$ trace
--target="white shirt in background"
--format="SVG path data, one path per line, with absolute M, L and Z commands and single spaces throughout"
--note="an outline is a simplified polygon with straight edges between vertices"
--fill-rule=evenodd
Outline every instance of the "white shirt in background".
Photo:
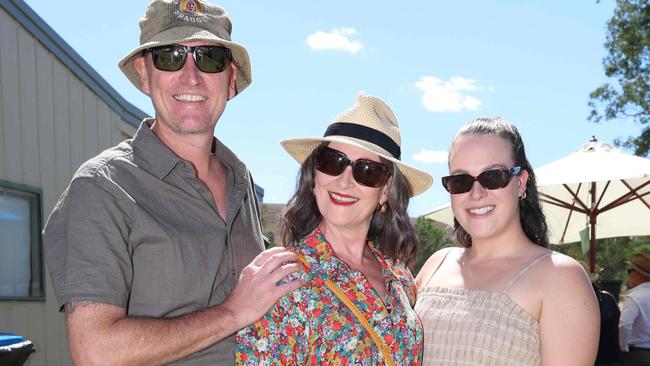
M 650 282 L 645 282 L 628 291 L 624 301 L 619 323 L 619 341 L 620 349 L 624 352 L 628 352 L 630 346 L 650 349 Z

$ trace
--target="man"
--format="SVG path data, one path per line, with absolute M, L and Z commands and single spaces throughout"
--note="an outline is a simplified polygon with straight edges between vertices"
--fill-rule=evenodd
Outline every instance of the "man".
M 278 298 L 298 287 L 301 283 L 281 280 L 298 269 L 294 254 L 278 247 L 264 252 L 256 200 L 250 176 L 243 163 L 214 136 L 214 128 L 228 102 L 251 83 L 250 63 L 246 49 L 230 40 L 231 22 L 223 9 L 204 1 L 178 0 L 153 0 L 141 21 L 140 46 L 120 61 L 119 66 L 136 87 L 151 97 L 156 118 L 144 120 L 133 138 L 105 151 L 81 166 L 54 209 L 44 230 L 45 254 L 59 304 L 65 310 L 70 352 L 75 364 L 137 365 L 141 364 L 230 365 L 234 363 L 234 332 L 254 322 L 268 311 Z
M 625 299 L 619 325 L 619 333 L 620 347 L 623 352 L 623 364 L 626 366 L 646 366 L 650 365 L 650 254 L 646 253 L 638 253 L 633 256 L 628 264 L 628 284 L 629 290 Z

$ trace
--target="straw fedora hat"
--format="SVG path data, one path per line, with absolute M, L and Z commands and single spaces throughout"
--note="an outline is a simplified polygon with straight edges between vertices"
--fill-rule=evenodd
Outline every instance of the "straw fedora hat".
M 634 270 L 647 277 L 650 277 L 650 254 L 646 253 L 636 253 L 631 259 L 628 263 L 628 267 Z
M 154 0 L 149 3 L 144 16 L 139 21 L 141 30 L 140 45 L 119 61 L 118 66 L 131 82 L 141 91 L 141 80 L 133 64 L 133 60 L 141 55 L 142 51 L 149 48 L 177 44 L 187 42 L 204 42 L 210 44 L 220 44 L 230 49 L 233 61 L 239 70 L 235 81 L 237 94 L 246 88 L 252 81 L 251 67 L 248 52 L 243 46 L 231 41 L 232 24 L 225 10 L 204 0 Z
M 382 100 L 375 96 L 369 96 L 359 91 L 354 106 L 338 115 L 328 127 L 323 137 L 299 138 L 292 138 L 281 141 L 283 148 L 297 161 L 302 164 L 309 155 L 323 142 L 338 142 L 361 148 L 394 163 L 412 187 L 409 196 L 415 196 L 425 191 L 432 183 L 432 178 L 429 174 L 409 166 L 401 162 L 401 141 L 397 118 L 389 106 Z

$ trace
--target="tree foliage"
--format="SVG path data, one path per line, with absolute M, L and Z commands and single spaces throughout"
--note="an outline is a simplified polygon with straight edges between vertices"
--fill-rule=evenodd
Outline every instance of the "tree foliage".
M 650 0 L 617 0 L 617 5 L 613 16 L 609 21 L 605 46 L 608 52 L 603 62 L 604 70 L 607 77 L 614 80 L 599 87 L 590 94 L 589 104 L 591 111 L 588 118 L 594 122 L 619 118 L 630 118 L 644 126 L 640 135 L 636 137 L 629 137 L 626 141 L 617 140 L 616 144 L 635 151 L 636 155 L 647 156 L 650 152 L 650 100 Z
M 630 259 L 632 255 L 638 252 L 643 252 L 650 253 L 650 237 L 619 237 L 615 238 L 596 239 L 596 268 L 603 268 L 600 277 L 604 279 L 615 279 L 625 281 L 627 277 L 626 269 L 627 267 L 626 262 Z M 588 255 L 583 255 L 581 249 L 580 243 L 575 243 L 571 244 L 553 246 L 552 249 L 570 256 L 578 260 L 583 260 L 588 263 Z
M 427 219 L 422 216 L 417 219 L 415 226 L 419 241 L 419 248 L 415 266 L 413 272 L 414 276 L 416 275 L 427 260 L 431 255 L 440 249 L 447 247 L 454 246 L 454 243 L 446 237 L 446 232 L 442 229 L 435 227 L 432 221 Z

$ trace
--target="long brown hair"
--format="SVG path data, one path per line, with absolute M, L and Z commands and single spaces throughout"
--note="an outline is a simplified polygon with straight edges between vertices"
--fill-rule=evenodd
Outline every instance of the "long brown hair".
M 396 165 L 387 160 L 382 159 L 383 163 L 391 167 L 392 171 L 392 179 L 388 191 L 388 210 L 384 213 L 374 212 L 367 236 L 368 240 L 372 240 L 375 244 L 388 258 L 399 260 L 411 268 L 414 263 L 419 242 L 415 230 L 411 224 L 407 212 L 411 188 L 408 182 Z M 317 206 L 313 192 L 315 180 L 315 171 L 314 156 L 318 149 L 317 147 L 303 163 L 300 170 L 296 186 L 296 191 L 289 201 L 284 211 L 281 226 L 281 240 L 287 246 L 300 240 L 316 228 L 323 218 Z M 320 145 L 327 145 L 327 142 Z

